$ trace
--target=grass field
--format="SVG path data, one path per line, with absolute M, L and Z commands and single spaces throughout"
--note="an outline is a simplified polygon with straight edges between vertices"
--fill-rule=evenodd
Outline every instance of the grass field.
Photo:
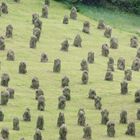
M 136 90 L 140 88 L 140 72 L 133 72 L 133 80 L 129 84 L 129 94 L 123 97 L 120 93 L 120 83 L 124 77 L 124 72 L 116 69 L 117 59 L 122 56 L 126 59 L 126 68 L 130 68 L 133 60 L 135 57 L 137 49 L 130 48 L 130 38 L 135 34 L 119 29 L 121 28 L 113 28 L 113 36 L 118 37 L 119 43 L 119 49 L 115 50 L 110 49 L 110 54 L 115 60 L 114 82 L 108 82 L 103 80 L 106 72 L 108 58 L 101 56 L 101 45 L 105 43 L 109 44 L 109 40 L 103 36 L 103 31 L 97 30 L 97 22 L 85 16 L 78 14 L 78 20 L 76 21 L 70 20 L 68 25 L 63 25 L 62 21 L 65 14 L 69 15 L 70 12 L 65 5 L 52 1 L 49 10 L 49 18 L 45 19 L 41 18 L 43 25 L 41 37 L 36 49 L 29 49 L 29 41 L 32 34 L 33 26 L 31 22 L 31 15 L 36 12 L 41 14 L 41 9 L 43 4 L 43 0 L 21 0 L 21 4 L 17 4 L 9 0 L 4 0 L 8 3 L 9 9 L 9 14 L 0 16 L 0 35 L 5 35 L 5 28 L 8 24 L 12 24 L 14 28 L 13 37 L 12 39 L 6 39 L 6 51 L 0 51 L 0 60 L 2 63 L 0 73 L 0 75 L 5 72 L 9 74 L 11 79 L 8 86 L 15 89 L 15 100 L 10 100 L 7 106 L 0 106 L 4 112 L 5 116 L 4 122 L 0 122 L 0 129 L 5 126 L 9 128 L 10 134 L 10 140 L 19 140 L 22 136 L 27 140 L 32 140 L 35 130 L 37 117 L 41 113 L 45 119 L 45 130 L 42 131 L 43 139 L 46 140 L 54 140 L 58 139 L 59 130 L 56 126 L 57 117 L 60 110 L 57 110 L 58 98 L 62 93 L 61 82 L 61 78 L 66 75 L 70 78 L 71 100 L 68 102 L 64 111 L 66 123 L 68 128 L 68 133 L 67 140 L 82 140 L 83 128 L 77 125 L 77 113 L 80 108 L 84 108 L 86 113 L 86 121 L 92 128 L 93 133 L 92 136 L 94 140 L 139 140 L 140 138 L 140 121 L 136 120 L 136 114 L 137 110 L 140 106 L 139 104 L 134 103 L 134 95 Z M 110 113 L 109 118 L 116 123 L 116 136 L 113 138 L 108 138 L 106 134 L 106 126 L 100 124 L 101 115 L 99 110 L 96 110 L 94 106 L 94 101 L 88 99 L 88 92 L 91 87 L 96 90 L 98 96 L 102 97 L 103 108 L 108 109 Z M 37 111 L 37 102 L 35 99 L 35 90 L 30 89 L 31 81 L 34 76 L 38 76 L 40 83 L 40 87 L 44 90 L 46 99 L 46 110 L 43 112 Z M 89 66 L 89 81 L 88 85 L 81 85 L 81 77 L 82 73 L 80 70 L 80 63 L 83 58 L 87 58 L 88 51 L 95 51 L 95 63 L 90 65 Z M 128 126 L 119 124 L 119 117 L 120 113 L 123 109 L 128 111 L 128 120 L 136 123 L 136 137 L 127 136 L 124 134 Z M 53 68 L 53 63 L 55 58 L 60 58 L 62 62 L 62 66 L 61 73 L 56 74 L 52 72 Z M 22 115 L 26 107 L 31 108 L 32 121 L 28 123 L 22 121 Z M 76 48 L 72 46 L 74 38 L 79 33 L 83 39 L 82 48 Z M 18 68 L 20 61 L 25 61 L 27 64 L 27 75 L 22 75 L 18 73 Z M 17 132 L 12 130 L 12 121 L 15 116 L 20 117 L 20 131 Z M 82 32 L 82 27 L 85 20 L 91 21 L 91 33 L 88 35 Z M 61 42 L 67 38 L 70 44 L 69 52 L 60 52 Z M 6 60 L 6 54 L 9 49 L 14 50 L 16 59 L 13 63 Z M 48 63 L 40 63 L 40 56 L 42 52 L 47 52 L 49 60 Z M 128 28 L 130 27 L 129 21 L 132 21 L 131 17 L 128 21 Z M 0 91 L 5 89 L 0 85 Z M 118 22 L 117 18 L 114 22 Z M 132 25 L 130 29 L 134 29 Z M 110 19 L 112 15 L 110 12 Z M 135 31 L 136 26 L 134 28 Z

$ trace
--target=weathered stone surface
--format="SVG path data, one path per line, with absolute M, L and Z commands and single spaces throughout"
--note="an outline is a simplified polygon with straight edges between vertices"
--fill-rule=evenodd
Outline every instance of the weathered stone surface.
M 127 122 L 127 111 L 123 110 L 120 114 L 120 123 L 122 124 L 126 124 Z
M 6 29 L 6 37 L 8 38 L 12 38 L 13 36 L 13 26 L 11 24 L 7 26 Z
M 69 48 L 69 43 L 67 39 L 65 40 L 61 43 L 61 51 L 66 51 L 67 52 Z
M 71 100 L 71 94 L 70 96 L 71 91 L 68 86 L 65 86 L 63 90 L 63 97 L 64 95 L 67 101 Z
M 109 120 L 109 113 L 107 109 L 105 109 L 101 111 L 101 124 L 102 124 L 106 125 Z
M 83 24 L 83 30 L 81 30 L 85 33 L 89 34 L 90 32 L 90 22 L 89 21 L 85 21 Z
M 82 47 L 82 39 L 80 35 L 78 34 L 77 34 L 74 40 L 73 45 L 76 47 Z
M 96 91 L 92 89 L 90 89 L 88 93 L 88 98 L 93 99 L 95 99 L 96 95 Z
M 63 19 L 63 24 L 68 24 L 69 22 L 69 18 L 66 14 Z
M 105 29 L 106 27 L 106 26 L 103 20 L 99 20 L 99 22 L 97 28 L 100 29 Z
M 64 113 L 60 112 L 57 120 L 57 127 L 59 127 L 63 124 L 65 124 L 65 118 Z
M 102 56 L 108 57 L 109 53 L 109 46 L 107 44 L 103 44 L 102 47 Z
M 94 100 L 95 101 L 95 105 L 94 103 L 96 109 L 98 110 L 102 109 L 101 97 L 97 96 L 96 96 Z
M 112 33 L 112 28 L 108 26 L 105 28 L 104 36 L 107 38 L 110 38 Z
M 74 7 L 72 7 L 70 15 L 70 18 L 74 20 L 77 20 L 77 9 Z
M 4 37 L 0 36 L 0 50 L 5 50 L 6 44 L 5 46 L 5 41 Z
M 139 58 L 135 58 L 132 63 L 131 68 L 131 69 L 135 71 L 139 71 L 140 69 L 140 59 Z
M 139 47 L 138 46 L 138 38 L 135 36 L 133 36 L 130 40 L 130 47 L 135 48 Z
M 120 83 L 121 87 L 121 94 L 127 94 L 128 92 L 128 83 L 125 81 L 124 81 Z
M 92 64 L 93 62 L 94 64 L 94 52 L 90 51 L 92 52 L 88 52 L 88 56 L 87 59 L 88 63 Z
M 48 6 L 46 5 L 44 5 L 42 9 L 42 17 L 44 18 L 48 18 Z
M 42 130 L 44 129 L 44 118 L 41 114 L 40 116 L 38 116 L 36 124 L 36 128 Z
M 38 102 L 37 109 L 40 111 L 44 111 L 45 109 L 45 99 L 44 95 L 40 95 L 38 98 Z
M 19 119 L 16 117 L 14 117 L 13 120 L 13 130 L 18 130 L 16 131 L 20 130 L 19 123 Z
M 8 50 L 7 55 L 7 60 L 10 61 L 14 61 L 15 59 L 15 54 L 13 50 Z
M 59 73 L 61 70 L 61 60 L 59 59 L 55 59 L 54 61 L 53 72 Z
M 66 97 L 62 95 L 62 97 L 61 95 L 58 99 L 58 109 L 65 109 L 66 103 Z
M 126 133 L 125 132 L 126 135 L 135 136 L 135 123 L 134 122 L 130 122 L 128 125 Z
M 125 74 L 124 78 L 125 80 L 130 81 L 132 80 L 132 73 L 131 69 L 128 69 L 124 71 L 124 76 Z
M 59 140 L 67 140 L 67 134 L 68 132 L 66 124 L 62 124 L 60 127 L 59 132 Z
M 110 121 L 107 123 L 107 135 L 110 137 L 114 137 L 115 135 L 115 123 Z
M 85 113 L 84 109 L 80 108 L 82 109 L 79 109 L 78 114 L 78 122 L 77 120 L 78 125 L 83 126 L 85 126 L 86 120 Z
M 83 71 L 82 78 L 81 77 L 82 83 L 83 84 L 88 84 L 89 76 L 88 75 L 88 71 Z
M 118 44 L 118 39 L 114 37 L 113 36 L 110 40 L 110 48 L 115 49 L 117 49 L 119 45 Z
M 125 59 L 122 57 L 120 57 L 117 62 L 117 68 L 120 70 L 125 70 Z
M 49 62 L 48 61 L 48 55 L 46 53 L 42 53 L 41 56 L 41 60 L 39 60 L 43 63 Z
M 136 91 L 135 94 L 135 101 L 136 103 L 140 103 L 140 89 Z
M 5 127 L 4 126 L 1 130 L 1 135 L 4 140 L 8 140 L 9 138 L 9 129 Z
M 25 112 L 23 114 L 23 121 L 27 121 L 25 122 L 30 121 L 31 121 L 31 117 L 30 110 L 29 108 L 26 108 Z

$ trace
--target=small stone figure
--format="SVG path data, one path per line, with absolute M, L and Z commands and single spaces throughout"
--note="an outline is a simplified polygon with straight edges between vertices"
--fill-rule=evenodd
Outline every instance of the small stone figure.
M 120 83 L 121 87 L 121 94 L 127 94 L 128 92 L 128 83 L 125 81 L 124 81 Z
M 54 61 L 53 72 L 59 73 L 61 70 L 61 60 L 59 59 L 55 59 Z
M 72 7 L 70 15 L 70 18 L 74 20 L 77 20 L 77 9 L 74 7 Z
M 13 130 L 18 130 L 16 131 L 20 130 L 19 124 L 19 120 L 16 116 L 13 120 Z
M 44 129 L 44 118 L 41 114 L 41 116 L 38 116 L 36 124 L 36 128 L 42 130 Z
M 110 121 L 107 123 L 107 135 L 110 137 L 114 137 L 115 135 L 115 123 Z
M 109 57 L 109 60 L 107 64 L 107 71 L 111 71 L 114 72 L 115 71 L 114 68 L 114 59 L 111 57 Z
M 109 53 L 109 48 L 107 44 L 103 44 L 102 47 L 102 56 L 108 57 Z
M 8 25 L 6 28 L 6 37 L 8 38 L 12 38 L 13 34 L 13 26 L 12 25 Z
M 132 80 L 132 71 L 129 69 L 128 69 L 124 71 L 125 76 L 124 77 L 125 80 L 130 81 Z
M 37 38 L 34 38 L 38 40 L 36 41 L 39 41 L 41 33 L 41 30 L 38 28 L 34 28 L 33 31 L 33 35 Z
M 45 99 L 44 95 L 40 95 L 38 98 L 38 102 L 37 109 L 41 111 L 44 111 L 45 109 Z
M 61 87 L 65 88 L 63 87 L 68 86 L 69 86 L 69 78 L 66 76 L 64 76 L 61 81 Z
M 34 135 L 34 140 L 43 140 L 42 135 L 40 129 L 36 129 L 36 131 Z
M 135 123 L 134 122 L 130 122 L 128 125 L 126 133 L 125 132 L 126 135 L 135 136 Z
M 0 108 L 0 121 L 1 123 L 4 119 L 4 114 L 2 110 Z
M 39 60 L 43 63 L 49 62 L 48 61 L 48 57 L 46 53 L 42 53 L 41 56 L 41 60 Z
M 61 43 L 61 51 L 66 51 L 67 53 L 69 46 L 69 44 L 67 39 L 65 40 Z
M 104 35 L 106 38 L 110 38 L 112 33 L 112 28 L 108 26 L 109 27 L 106 27 L 104 34 Z
M 89 34 L 90 32 L 90 25 L 89 21 L 85 21 L 83 24 L 83 30 L 81 30 L 85 33 Z
M 39 15 L 37 13 L 33 13 L 32 16 L 32 23 L 33 25 L 38 18 L 39 20 Z
M 89 64 L 90 62 L 90 64 L 94 63 L 94 52 L 88 52 L 88 55 L 87 60 Z
M 98 29 L 102 29 L 102 30 L 106 28 L 106 26 L 103 20 L 99 20 L 98 26 L 97 27 Z
M 86 126 L 85 125 L 86 120 L 85 113 L 84 109 L 79 109 L 78 114 L 78 125 L 82 126 Z
M 0 50 L 5 50 L 5 41 L 4 37 L 0 36 Z
M 137 120 L 140 120 L 140 107 L 137 111 Z
M 2 91 L 1 94 L 1 105 L 7 105 L 9 98 L 9 92 L 7 91 Z
M 33 35 L 32 37 L 31 35 L 30 42 L 30 48 L 36 48 L 37 38 L 37 37 Z
M 135 48 L 139 47 L 138 46 L 138 38 L 135 36 L 133 36 L 130 40 L 130 47 Z
M 2 127 L 1 134 L 1 135 L 4 140 L 8 140 L 9 138 L 9 129 L 5 127 L 3 129 Z
M 80 64 L 81 66 L 81 70 L 84 71 L 88 71 L 88 64 L 86 60 L 87 59 L 83 59 Z
M 63 19 L 63 24 L 68 24 L 69 23 L 69 19 L 67 15 L 65 15 Z
M 96 95 L 96 91 L 92 89 L 90 89 L 88 93 L 88 98 L 93 99 L 95 99 Z
M 48 6 L 46 5 L 44 5 L 42 9 L 42 17 L 44 18 L 48 18 Z
M 101 97 L 97 96 L 96 97 L 94 100 L 95 100 L 95 107 L 98 111 L 99 110 L 102 108 Z
M 101 111 L 101 124 L 102 124 L 106 125 L 109 120 L 109 113 L 107 109 L 105 109 Z
M 65 109 L 66 103 L 66 97 L 62 95 L 62 97 L 61 95 L 58 99 L 58 109 Z
M 140 59 L 139 58 L 135 58 L 133 61 L 131 68 L 131 69 L 135 71 L 139 71 L 140 69 Z
M 34 28 L 39 28 L 41 31 L 42 27 L 42 22 L 39 18 L 36 18 L 35 22 L 34 20 Z
M 1 77 L 1 85 L 7 87 L 8 87 L 8 82 L 9 84 L 10 79 L 9 75 L 7 73 L 3 73 Z
M 122 57 L 120 57 L 117 62 L 117 68 L 120 70 L 125 70 L 125 59 Z
M 135 94 L 135 101 L 136 103 L 140 103 L 140 89 L 136 91 Z
M 111 38 L 110 41 L 110 48 L 115 49 L 119 48 L 118 47 L 118 39 L 114 37 L 115 38 Z
M 86 125 L 83 129 L 84 134 L 83 137 L 84 138 L 87 140 L 91 140 L 92 136 L 92 132 L 91 128 L 87 123 Z
M 28 109 L 27 107 L 23 115 L 23 121 L 31 121 L 31 116 L 29 107 Z
M 64 95 L 67 101 L 71 100 L 71 97 L 70 92 L 71 92 L 68 86 L 65 86 L 63 90 L 63 97 Z
M 35 94 L 35 99 L 38 100 L 39 96 L 44 95 L 44 93 L 42 89 L 38 88 L 35 93 L 36 95 Z
M 82 47 L 81 42 L 82 44 L 82 39 L 80 35 L 78 34 L 77 34 L 74 40 L 73 45 L 76 47 Z
M 108 81 L 113 81 L 113 75 L 111 71 L 107 71 L 105 76 L 105 80 Z
M 30 87 L 34 89 L 38 89 L 39 87 L 39 81 L 37 77 L 35 77 L 32 79 L 32 83 Z
M 65 121 L 64 113 L 60 112 L 57 120 L 57 127 L 59 127 L 66 122 Z
M 88 71 L 83 71 L 82 78 L 81 77 L 82 83 L 83 84 L 87 84 L 88 82 L 89 77 L 88 76 Z
M 10 61 L 14 61 L 15 59 L 15 55 L 13 50 L 8 50 L 7 55 L 7 60 Z
M 67 133 L 68 133 L 66 124 L 62 124 L 60 127 L 59 132 L 59 140 L 67 140 Z
M 27 72 L 26 67 L 27 67 L 25 62 L 20 62 L 19 67 L 19 73 L 22 74 L 26 74 Z
M 8 14 L 8 7 L 6 3 L 4 2 L 2 2 L 1 5 L 2 13 L 4 14 Z
M 120 123 L 123 124 L 127 124 L 127 111 L 123 110 L 120 114 Z
M 15 90 L 12 88 L 7 88 L 7 90 L 9 93 L 9 99 L 14 99 Z

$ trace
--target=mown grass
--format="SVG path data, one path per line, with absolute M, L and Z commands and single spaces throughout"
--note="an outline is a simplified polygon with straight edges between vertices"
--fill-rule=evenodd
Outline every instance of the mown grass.
M 0 122 L 0 129 L 5 126 L 9 128 L 10 132 L 10 140 L 17 140 L 23 136 L 27 140 L 32 140 L 35 129 L 37 117 L 39 114 L 43 114 L 45 121 L 45 128 L 42 132 L 44 140 L 53 140 L 58 139 L 58 132 L 59 130 L 56 126 L 57 117 L 60 110 L 57 109 L 58 97 L 62 94 L 61 83 L 61 78 L 66 75 L 70 78 L 71 101 L 67 103 L 65 110 L 64 110 L 66 122 L 68 129 L 68 140 L 82 140 L 83 128 L 77 125 L 77 113 L 80 107 L 85 109 L 87 122 L 92 128 L 94 140 L 105 140 L 109 139 L 114 140 L 140 140 L 140 121 L 136 120 L 136 112 L 139 104 L 134 103 L 134 94 L 136 90 L 140 88 L 139 84 L 140 82 L 140 72 L 133 72 L 133 80 L 129 84 L 129 94 L 123 97 L 120 93 L 120 83 L 124 77 L 124 72 L 116 69 L 114 73 L 114 81 L 110 82 L 104 81 L 108 58 L 101 57 L 101 46 L 104 42 L 109 44 L 109 40 L 103 36 L 103 31 L 97 30 L 97 23 L 96 21 L 82 15 L 78 14 L 78 21 L 69 20 L 69 25 L 62 25 L 62 19 L 65 14 L 69 15 L 70 11 L 64 5 L 52 1 L 49 11 L 49 18 L 45 19 L 41 18 L 43 25 L 41 38 L 36 49 L 29 49 L 29 43 L 30 37 L 32 34 L 33 25 L 31 23 L 31 17 L 32 13 L 36 12 L 41 14 L 41 9 L 43 4 L 43 0 L 41 1 L 25 0 L 18 4 L 10 1 L 12 0 L 7 0 L 9 8 L 9 14 L 0 16 L 0 35 L 5 35 L 5 25 L 12 24 L 14 28 L 14 34 L 12 39 L 6 39 L 6 51 L 0 51 L 0 60 L 2 63 L 1 74 L 5 72 L 9 73 L 11 79 L 8 86 L 15 89 L 15 100 L 10 100 L 7 106 L 0 106 L 4 112 L 5 116 L 4 122 Z M 135 57 L 137 50 L 129 47 L 129 42 L 130 38 L 133 34 L 117 28 L 113 28 L 113 35 L 119 38 L 119 49 L 115 50 L 110 50 L 110 54 L 115 60 L 115 69 L 116 67 L 117 59 L 122 56 L 126 59 L 126 68 L 130 68 L 133 60 Z M 110 113 L 109 118 L 116 122 L 116 134 L 115 138 L 108 138 L 106 134 L 106 126 L 100 125 L 100 111 L 96 110 L 94 106 L 94 102 L 88 99 L 88 92 L 91 87 L 96 90 L 98 96 L 102 97 L 103 108 L 108 109 Z M 37 111 L 37 102 L 35 99 L 35 91 L 30 88 L 31 80 L 36 75 L 40 81 L 40 87 L 44 90 L 46 99 L 46 110 L 43 112 Z M 89 81 L 88 85 L 81 85 L 81 78 L 80 63 L 83 58 L 86 58 L 89 51 L 95 51 L 95 63 L 89 66 Z M 128 120 L 136 122 L 136 137 L 125 136 L 127 125 L 119 125 L 119 115 L 122 109 L 128 110 Z M 53 66 L 53 62 L 55 58 L 60 58 L 62 62 L 62 68 L 61 73 L 57 74 L 52 72 Z M 22 121 L 22 115 L 26 107 L 31 108 L 32 121 L 28 123 Z M 77 48 L 73 47 L 73 38 L 79 33 L 83 40 L 82 44 L 84 48 Z M 60 52 L 61 42 L 68 37 L 70 45 L 69 53 Z M 25 61 L 27 64 L 27 75 L 20 75 L 18 72 L 18 66 L 20 61 Z M 89 20 L 91 24 L 91 33 L 88 35 L 81 32 L 84 20 Z M 12 119 L 16 116 L 20 118 L 20 126 L 21 130 L 18 132 L 12 130 Z M 14 50 L 16 59 L 14 62 L 6 61 L 6 54 L 9 49 Z M 48 54 L 49 62 L 45 64 L 40 63 L 40 56 L 42 52 L 46 52 Z M 118 18 L 113 21 L 118 23 Z M 0 86 L 0 90 L 4 90 L 4 88 Z M 110 15 L 110 20 L 112 20 L 112 15 Z

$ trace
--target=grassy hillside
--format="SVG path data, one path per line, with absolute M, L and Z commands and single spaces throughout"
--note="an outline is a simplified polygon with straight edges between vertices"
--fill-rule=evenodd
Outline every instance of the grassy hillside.
M 58 139 L 58 132 L 59 130 L 56 126 L 57 117 L 60 110 L 57 110 L 58 98 L 62 93 L 61 82 L 61 78 L 66 75 L 70 78 L 70 86 L 72 99 L 68 102 L 64 111 L 66 123 L 68 128 L 68 140 L 81 140 L 83 135 L 83 128 L 77 125 L 77 113 L 80 108 L 84 108 L 86 113 L 87 122 L 92 128 L 94 140 L 105 140 L 109 139 L 106 134 L 106 127 L 100 124 L 101 115 L 99 110 L 96 110 L 94 106 L 94 101 L 88 99 L 88 92 L 90 88 L 96 89 L 97 95 L 102 97 L 103 108 L 108 109 L 110 113 L 109 118 L 116 122 L 116 134 L 115 138 L 109 138 L 112 140 L 140 140 L 140 121 L 136 120 L 136 112 L 140 104 L 134 103 L 134 94 L 136 90 L 140 88 L 140 72 L 133 72 L 133 80 L 129 84 L 129 94 L 123 97 L 120 93 L 120 83 L 124 77 L 124 72 L 116 69 L 117 59 L 122 56 L 126 59 L 126 68 L 130 68 L 133 60 L 135 57 L 137 49 L 130 48 L 129 44 L 130 38 L 134 34 L 115 28 L 113 31 L 113 36 L 118 37 L 119 41 L 119 49 L 115 50 L 110 49 L 110 54 L 115 60 L 114 82 L 108 82 L 103 80 L 106 72 L 108 58 L 101 56 L 101 45 L 105 43 L 109 44 L 109 40 L 103 36 L 103 31 L 97 30 L 97 22 L 82 15 L 78 14 L 78 20 L 76 21 L 70 20 L 69 25 L 62 25 L 62 19 L 65 14 L 69 15 L 70 11 L 62 4 L 52 1 L 49 11 L 49 18 L 45 19 L 41 18 L 43 25 L 41 37 L 36 49 L 29 49 L 29 41 L 32 34 L 33 26 L 31 22 L 31 15 L 36 12 L 41 14 L 41 9 L 43 4 L 43 0 L 21 0 L 21 4 L 17 4 L 9 0 L 4 0 L 8 3 L 9 9 L 9 14 L 0 16 L 0 35 L 5 35 L 5 28 L 8 24 L 12 24 L 14 28 L 13 37 L 12 39 L 6 39 L 6 51 L 0 51 L 0 60 L 2 63 L 0 73 L 0 75 L 5 72 L 9 74 L 11 79 L 9 85 L 11 87 L 15 89 L 15 100 L 10 100 L 7 106 L 0 106 L 4 112 L 5 116 L 4 122 L 0 122 L 0 129 L 6 125 L 10 131 L 10 140 L 17 140 L 23 136 L 27 140 L 32 140 L 36 125 L 37 115 L 42 114 L 45 119 L 45 128 L 42 132 L 44 140 L 54 140 Z M 46 99 L 46 108 L 45 112 L 37 111 L 37 102 L 35 99 L 35 90 L 30 89 L 31 81 L 34 76 L 38 76 L 40 83 L 40 87 L 44 90 Z M 89 66 L 89 81 L 88 85 L 81 85 L 81 78 L 80 63 L 83 58 L 87 58 L 88 51 L 95 51 L 95 63 L 90 65 Z M 119 115 L 122 109 L 128 110 L 128 120 L 136 122 L 136 137 L 131 137 L 124 134 L 128 126 L 119 124 Z M 61 73 L 57 74 L 52 72 L 54 59 L 60 58 L 62 62 L 62 66 Z M 22 115 L 26 107 L 31 108 L 32 121 L 28 123 L 22 121 Z M 73 41 L 78 32 L 83 39 L 82 48 L 77 48 L 73 47 Z M 18 132 L 12 130 L 12 119 L 16 116 L 20 118 L 20 126 L 21 130 Z M 18 68 L 20 61 L 25 61 L 27 64 L 27 75 L 22 75 L 18 73 Z M 69 52 L 65 53 L 60 51 L 61 43 L 66 37 L 69 41 L 70 45 Z M 82 27 L 85 20 L 91 21 L 91 33 L 88 35 L 82 32 Z M 16 59 L 13 63 L 6 60 L 6 54 L 9 49 L 14 50 Z M 40 56 L 42 52 L 46 52 L 48 54 L 49 62 L 45 64 L 40 63 Z M 0 92 L 4 89 L 1 85 L 0 87 Z M 118 22 L 117 18 L 115 22 Z

